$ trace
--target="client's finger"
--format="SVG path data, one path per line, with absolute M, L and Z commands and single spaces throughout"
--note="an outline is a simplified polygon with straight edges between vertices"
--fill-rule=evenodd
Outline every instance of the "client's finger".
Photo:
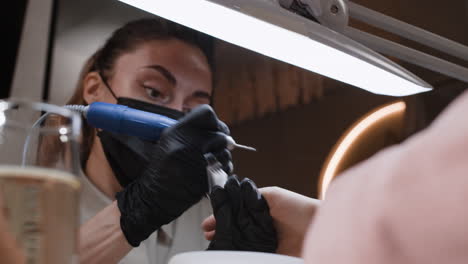
M 215 235 L 215 230 L 207 232 L 204 232 L 205 239 L 211 241 L 212 241 Z
M 211 215 L 205 219 L 202 223 L 202 228 L 205 232 L 214 231 L 216 226 L 216 221 L 213 215 Z

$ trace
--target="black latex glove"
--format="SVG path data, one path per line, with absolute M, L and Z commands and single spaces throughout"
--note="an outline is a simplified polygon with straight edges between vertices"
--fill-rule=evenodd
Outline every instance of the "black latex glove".
M 276 252 L 278 242 L 277 241 L 276 231 L 273 225 L 273 220 L 269 212 L 269 208 L 267 202 L 259 192 L 253 181 L 247 178 L 239 182 L 235 176 L 231 176 L 223 188 L 215 186 L 210 196 L 214 214 L 216 221 L 216 228 L 214 237 L 207 250 L 239 250 L 243 251 Z
M 117 194 L 117 200 L 121 215 L 120 223 L 122 230 L 130 245 L 135 247 L 163 225 L 172 221 L 201 199 L 208 189 L 205 153 L 210 152 L 214 154 L 228 174 L 230 173 L 231 154 L 227 149 L 226 135 L 230 134 L 227 126 L 218 119 L 209 105 L 203 105 L 193 110 L 172 127 L 164 131 L 156 147 L 149 166 L 138 179 Z

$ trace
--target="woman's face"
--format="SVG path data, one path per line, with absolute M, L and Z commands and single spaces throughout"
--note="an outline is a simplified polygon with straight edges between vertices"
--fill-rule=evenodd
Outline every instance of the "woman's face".
M 135 51 L 124 54 L 117 59 L 112 75 L 108 80 L 108 84 L 117 97 L 128 97 L 167 107 L 172 109 L 186 112 L 200 104 L 209 104 L 212 92 L 212 74 L 206 58 L 199 48 L 176 39 L 170 39 L 166 40 L 155 40 L 147 42 L 139 46 Z M 111 97 L 104 100 L 110 102 L 115 102 L 115 98 Z

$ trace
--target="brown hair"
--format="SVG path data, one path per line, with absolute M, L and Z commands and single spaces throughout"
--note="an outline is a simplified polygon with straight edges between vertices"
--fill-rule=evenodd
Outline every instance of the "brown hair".
M 178 39 L 201 49 L 206 57 L 211 68 L 213 71 L 213 39 L 207 35 L 197 32 L 175 23 L 165 20 L 157 18 L 150 18 L 131 21 L 115 31 L 102 47 L 95 52 L 86 62 L 80 73 L 78 82 L 74 93 L 67 104 L 71 104 L 88 105 L 83 97 L 84 83 L 85 77 L 91 72 L 95 71 L 99 72 L 104 81 L 112 77 L 114 65 L 117 59 L 124 54 L 131 52 L 136 49 L 139 45 L 153 40 L 174 39 Z M 83 167 L 86 163 L 92 146 L 95 135 L 95 129 L 91 127 L 83 119 L 82 134 L 82 145 L 80 153 L 81 163 Z

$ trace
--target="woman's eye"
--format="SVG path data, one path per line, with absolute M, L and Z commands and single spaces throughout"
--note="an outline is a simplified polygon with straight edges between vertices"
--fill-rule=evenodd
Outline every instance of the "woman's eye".
M 145 86 L 144 88 L 146 93 L 147 93 L 147 95 L 153 98 L 160 98 L 162 95 L 162 93 L 155 89 L 150 87 Z

